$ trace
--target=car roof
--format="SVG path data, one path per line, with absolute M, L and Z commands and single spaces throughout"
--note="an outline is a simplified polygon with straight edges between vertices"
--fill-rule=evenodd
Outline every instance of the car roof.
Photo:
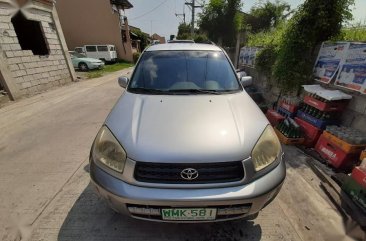
M 172 50 L 195 50 L 214 51 L 222 51 L 222 49 L 215 45 L 209 44 L 186 43 L 185 43 L 169 43 L 165 44 L 161 44 L 153 45 L 146 49 L 145 51 L 153 51 Z

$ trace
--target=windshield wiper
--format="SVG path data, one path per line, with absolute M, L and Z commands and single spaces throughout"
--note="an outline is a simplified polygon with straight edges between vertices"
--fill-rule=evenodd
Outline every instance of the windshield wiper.
M 171 90 L 167 90 L 171 93 L 189 94 L 213 94 L 218 95 L 222 93 L 224 93 L 224 91 L 217 90 L 213 90 L 197 89 L 175 89 Z
M 140 93 L 157 94 L 167 94 L 168 92 L 164 90 L 155 89 L 151 89 L 145 88 L 138 87 L 134 88 L 129 88 L 128 91 L 135 93 Z

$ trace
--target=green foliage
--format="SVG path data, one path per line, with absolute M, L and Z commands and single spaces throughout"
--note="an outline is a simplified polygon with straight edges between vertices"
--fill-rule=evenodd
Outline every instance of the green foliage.
M 184 40 L 188 39 L 191 39 L 191 26 L 190 24 L 182 23 L 178 26 L 177 40 L 178 39 Z
M 197 43 L 205 43 L 209 42 L 209 41 L 208 37 L 204 34 L 196 34 L 194 37 L 194 41 Z
M 109 73 L 121 70 L 127 68 L 131 67 L 134 65 L 130 63 L 125 61 L 120 61 L 117 63 L 109 65 L 105 65 L 103 69 L 93 70 L 90 71 L 86 73 L 86 75 L 88 79 L 101 77 L 102 76 L 108 73 Z
M 271 80 L 271 78 L 273 70 L 273 66 L 276 60 L 277 54 L 278 54 L 278 50 L 275 45 L 269 44 L 271 45 L 267 45 L 262 49 L 257 54 L 255 62 L 255 68 L 259 71 L 264 74 Z
M 340 35 L 333 39 L 335 41 L 360 41 L 365 42 L 366 40 L 366 25 L 361 25 L 361 23 L 359 23 L 354 26 L 342 28 L 341 31 Z
M 239 13 L 241 6 L 240 0 L 211 0 L 203 9 L 202 13 L 200 14 L 199 27 L 201 32 L 205 32 L 210 39 L 216 42 L 221 42 L 225 46 L 234 46 L 236 39 L 236 34 L 241 25 L 241 17 Z
M 251 8 L 249 15 L 244 15 L 244 22 L 249 28 L 251 32 L 256 33 L 270 30 L 275 27 L 281 22 L 282 22 L 292 13 L 290 10 L 290 5 L 287 3 L 278 0 L 274 3 L 268 1 L 255 6 Z
M 130 31 L 132 32 L 138 36 L 141 40 L 141 51 L 143 51 L 149 44 L 148 35 L 141 31 L 142 30 L 135 29 Z
M 283 21 L 282 22 L 278 24 L 276 28 L 272 28 L 271 30 L 259 32 L 255 34 L 250 34 L 248 35 L 248 39 L 247 46 L 263 47 L 268 46 L 277 46 L 281 43 L 282 37 L 285 31 L 287 26 L 287 22 Z
M 138 60 L 140 56 L 140 53 L 136 52 L 134 52 L 133 55 L 133 62 L 136 63 L 137 63 Z
M 350 5 L 354 4 L 354 0 L 330 0 L 326 1 L 312 0 L 306 0 L 305 2 L 294 15 L 284 33 L 278 48 L 278 53 L 277 58 L 273 67 L 273 75 L 284 91 L 296 90 L 300 88 L 302 84 L 306 84 L 312 81 L 312 69 L 316 47 L 322 42 L 339 35 L 341 31 L 342 23 L 352 19 L 352 15 L 350 9 Z

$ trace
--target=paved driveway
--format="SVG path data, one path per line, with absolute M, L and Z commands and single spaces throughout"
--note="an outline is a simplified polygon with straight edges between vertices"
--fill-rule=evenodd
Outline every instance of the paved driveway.
M 133 220 L 116 214 L 94 193 L 89 184 L 88 164 L 87 160 L 91 144 L 97 132 L 111 108 L 123 91 L 117 84 L 116 80 L 119 75 L 126 74 L 131 70 L 125 70 L 97 79 L 74 83 L 12 104 L 0 109 L 0 236 L 2 240 L 136 240 L 202 241 L 207 240 L 337 240 L 343 236 L 342 221 L 340 217 L 334 210 L 318 186 L 319 181 L 305 164 L 306 157 L 294 148 L 286 147 L 288 163 L 287 178 L 279 197 L 263 211 L 255 221 L 240 221 L 212 224 L 164 224 Z

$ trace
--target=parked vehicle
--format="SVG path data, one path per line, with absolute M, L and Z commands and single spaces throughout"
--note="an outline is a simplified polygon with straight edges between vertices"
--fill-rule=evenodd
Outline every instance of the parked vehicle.
M 75 52 L 81 53 L 86 55 L 86 57 L 99 59 L 105 62 L 115 62 L 117 59 L 117 53 L 114 45 L 85 45 L 82 47 L 77 47 L 75 48 Z
M 94 69 L 99 69 L 104 67 L 104 62 L 98 59 L 92 58 L 88 58 L 84 55 L 76 52 L 70 51 L 69 53 L 74 67 L 75 69 L 79 69 L 81 71 L 86 71 Z
M 224 51 L 217 46 L 205 44 L 192 44 L 170 43 L 151 46 L 145 50 L 138 62 L 130 80 L 126 77 L 120 77 L 118 81 L 120 86 L 126 89 L 110 113 L 97 135 L 92 146 L 90 158 L 90 173 L 92 182 L 98 193 L 114 210 L 138 219 L 166 222 L 212 222 L 243 218 L 252 219 L 256 217 L 259 211 L 271 202 L 279 192 L 284 181 L 286 172 L 281 145 L 272 127 L 262 112 L 244 90 L 232 64 Z

